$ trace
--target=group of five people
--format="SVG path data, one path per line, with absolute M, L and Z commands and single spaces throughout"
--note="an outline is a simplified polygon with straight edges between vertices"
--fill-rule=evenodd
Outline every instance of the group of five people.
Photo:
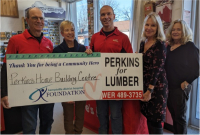
M 139 52 L 143 54 L 143 74 L 144 90 L 143 99 L 140 101 L 104 100 L 100 100 L 96 101 L 97 107 L 97 114 L 100 122 L 99 133 L 102 134 L 107 134 L 109 126 L 109 107 L 110 109 L 110 113 L 112 133 L 117 134 L 123 134 L 123 118 L 122 109 L 124 104 L 128 104 L 128 102 L 141 103 L 141 112 L 147 119 L 148 130 L 150 134 L 163 134 L 163 129 L 162 122 L 164 122 L 166 113 L 166 107 L 168 106 L 170 112 L 173 120 L 174 133 L 178 133 L 183 134 L 187 133 L 186 122 L 186 104 L 191 88 L 191 84 L 199 75 L 199 51 L 192 41 L 192 32 L 183 20 L 176 20 L 171 24 L 165 38 L 162 22 L 158 14 L 152 12 L 148 15 L 146 17 L 144 21 Z M 75 28 L 73 23 L 69 21 L 63 21 L 60 26 L 61 34 L 64 38 L 62 43 L 53 49 L 53 45 L 49 39 L 45 38 L 41 32 L 44 26 L 44 13 L 38 8 L 31 8 L 28 10 L 26 20 L 29 26 L 29 29 L 24 31 L 23 33 L 12 37 L 9 41 L 7 52 L 7 54 L 39 53 L 57 53 L 80 52 L 85 52 L 90 55 L 92 52 L 111 53 L 133 53 L 133 52 L 129 38 L 115 27 L 113 23 L 115 16 L 112 6 L 104 5 L 100 11 L 100 20 L 103 26 L 103 28 L 97 33 L 92 36 L 90 44 L 90 49 L 86 49 L 83 45 L 79 44 L 75 38 Z M 44 104 L 42 105 L 33 105 L 20 107 L 22 108 L 22 125 L 24 134 L 35 133 L 37 122 L 37 113 L 39 108 L 40 126 L 39 134 L 49 134 L 51 130 L 51 126 L 53 122 L 53 114 L 54 104 Z M 64 126 L 66 134 L 81 134 L 83 129 L 85 105 L 86 101 L 71 101 L 62 103 L 64 115 Z M 6 63 L 6 59 L 5 57 L 1 75 L 2 79 L 1 96 L 1 102 L 4 108 L 10 108 L 8 103 L 7 88 Z M 167 37 L 169 44 L 166 48 L 165 42 Z M 75 115 L 75 121 L 73 125 L 74 113 Z M 136 109 L 140 112 L 140 108 L 134 108 Z M 74 105 L 75 107 L 75 114 L 74 111 Z

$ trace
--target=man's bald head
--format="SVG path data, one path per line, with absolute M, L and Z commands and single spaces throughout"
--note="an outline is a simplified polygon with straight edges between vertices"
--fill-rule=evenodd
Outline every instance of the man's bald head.
M 114 13 L 114 11 L 112 7 L 108 5 L 106 5 L 102 6 L 102 8 L 100 9 L 100 13 L 101 15 L 101 10 L 104 8 L 108 8 L 112 9 L 113 15 Z
M 42 13 L 44 17 L 43 11 L 39 8 L 37 7 L 31 7 L 33 8 L 29 8 L 27 11 L 26 16 L 28 19 L 30 16 L 30 12 L 34 11 L 35 10 L 40 10 Z

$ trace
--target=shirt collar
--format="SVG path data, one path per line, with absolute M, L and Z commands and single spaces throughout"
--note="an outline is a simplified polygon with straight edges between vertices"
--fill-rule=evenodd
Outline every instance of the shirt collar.
M 25 31 L 23 33 L 26 39 L 27 38 L 28 39 L 29 38 L 33 38 L 35 37 L 31 35 L 28 31 L 28 29 L 25 29 Z M 41 33 L 42 38 L 44 38 L 43 33 Z
M 60 46 L 64 52 L 69 52 L 70 50 L 67 44 L 63 38 L 63 41 Z M 79 45 L 76 39 L 74 39 L 74 52 L 78 52 L 78 50 L 77 50 Z
M 113 33 L 110 34 L 112 34 L 119 35 L 120 33 L 120 32 L 117 27 L 114 27 L 115 29 Z M 103 31 L 103 27 L 100 31 L 101 36 L 102 35 L 105 35 Z

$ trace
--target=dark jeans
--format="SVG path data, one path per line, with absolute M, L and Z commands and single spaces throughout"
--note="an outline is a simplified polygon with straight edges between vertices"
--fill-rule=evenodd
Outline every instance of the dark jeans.
M 180 89 L 182 88 L 178 88 L 176 89 L 169 89 L 169 93 L 167 103 L 168 108 L 171 114 L 173 121 L 174 134 L 187 134 L 186 116 L 187 106 L 187 101 L 189 96 L 190 88 L 185 90 Z
M 52 104 L 43 104 L 39 105 L 23 106 L 21 107 L 22 115 L 22 120 L 23 134 L 35 134 L 37 124 L 37 120 L 38 108 L 39 110 L 40 126 L 39 130 L 39 134 L 50 134 L 51 130 L 51 126 L 54 120 L 53 119 L 53 115 L 54 103 L 50 103 Z
M 161 121 L 159 122 L 155 122 L 147 120 L 147 123 L 149 134 L 163 134 L 163 130 Z
M 64 113 L 64 123 L 65 133 L 68 134 L 81 134 L 83 130 L 84 118 L 85 107 L 86 101 L 75 101 L 75 104 L 71 103 L 71 104 L 66 102 L 62 102 L 63 109 Z M 75 121 L 73 125 L 74 115 L 74 110 L 75 112 Z M 75 111 L 74 109 L 75 106 Z
M 122 134 L 122 100 L 117 101 L 115 100 L 98 100 L 96 101 L 97 107 L 97 113 L 100 124 L 99 130 L 99 134 L 108 134 L 109 124 L 109 108 L 110 106 L 111 117 L 111 121 L 112 133 L 115 134 Z

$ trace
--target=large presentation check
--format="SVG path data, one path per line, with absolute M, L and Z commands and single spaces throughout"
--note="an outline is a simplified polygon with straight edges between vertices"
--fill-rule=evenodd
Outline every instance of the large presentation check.
M 8 95 L 9 103 L 11 107 L 15 106 L 19 106 L 50 103 L 70 101 L 91 100 L 105 100 L 128 99 L 141 99 L 143 94 L 143 71 L 142 54 L 124 53 L 95 53 L 88 55 L 85 53 L 54 53 L 50 54 L 7 54 L 7 73 L 8 91 Z

